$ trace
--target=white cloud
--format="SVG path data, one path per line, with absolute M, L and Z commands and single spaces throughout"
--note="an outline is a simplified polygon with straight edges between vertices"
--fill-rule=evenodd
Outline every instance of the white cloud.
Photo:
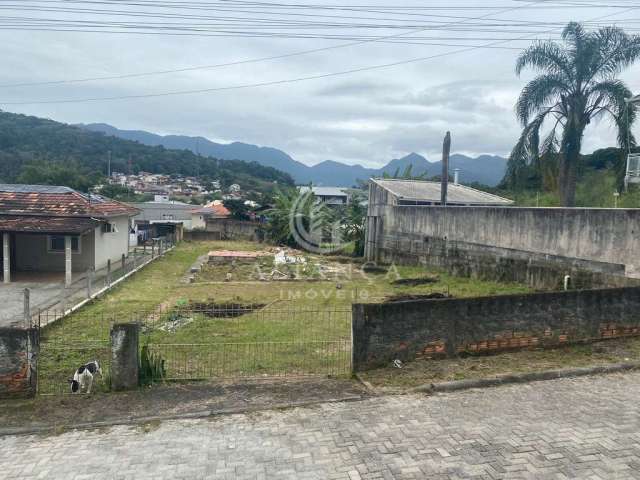
M 2 108 L 72 123 L 106 122 L 123 129 L 145 129 L 162 134 L 202 135 L 215 141 L 241 141 L 280 148 L 308 165 L 328 159 L 374 166 L 414 151 L 437 159 L 444 131 L 452 131 L 454 151 L 470 154 L 493 153 L 507 155 L 520 131 L 512 109 L 518 93 L 529 77 L 517 78 L 514 73 L 515 50 L 483 49 L 385 69 L 297 83 L 203 94 L 133 100 L 25 106 Z M 175 37 L 77 33 L 0 31 L 0 50 L 3 60 L 0 84 L 44 81 L 150 71 L 229 62 L 333 45 L 336 41 L 308 40 Z M 245 84 L 333 72 L 453 51 L 456 47 L 371 43 L 259 63 L 130 79 L 32 87 L 0 89 L 0 101 L 13 101 L 131 95 Z M 591 18 L 619 10 L 593 9 L 511 12 L 497 17 L 557 21 Z M 589 127 L 584 143 L 585 151 L 615 143 L 615 133 L 608 123 L 597 123 Z M 635 91 L 640 91 L 640 66 L 636 66 L 622 76 Z M 429 31 L 414 36 L 449 37 L 457 32 Z M 496 0 L 496 5 L 513 6 L 522 2 Z M 390 4 L 382 0 L 370 0 L 371 4 Z M 485 11 L 460 14 L 483 15 Z M 397 32 L 380 31 L 380 35 Z

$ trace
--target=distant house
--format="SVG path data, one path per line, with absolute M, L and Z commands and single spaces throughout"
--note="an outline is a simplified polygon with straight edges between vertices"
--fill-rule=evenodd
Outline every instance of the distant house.
M 441 182 L 394 179 L 369 179 L 369 196 L 366 229 L 365 256 L 368 260 L 377 261 L 383 257 L 385 252 L 394 249 L 408 254 L 413 245 L 425 243 L 426 233 L 418 235 L 405 232 L 420 232 L 424 223 L 423 219 L 433 214 L 433 208 L 426 208 L 441 205 Z M 464 206 L 508 207 L 514 203 L 512 200 L 455 183 L 449 183 L 447 191 L 447 205 L 453 208 Z
M 132 220 L 136 236 L 136 241 L 131 244 L 137 244 L 150 238 L 161 237 L 171 237 L 176 241 L 180 240 L 184 230 L 189 231 L 192 227 L 192 212 L 195 206 L 183 202 L 164 200 L 135 203 L 130 204 L 140 211 Z
M 192 211 L 192 238 L 212 239 L 221 240 L 239 239 L 246 240 L 254 240 L 259 239 L 260 222 L 249 220 L 239 220 L 231 216 L 231 212 L 218 199 L 202 207 Z
M 98 195 L 81 193 L 66 187 L 54 186 L 0 184 L 0 231 L 2 238 L 2 262 L 3 282 L 11 282 L 12 273 L 24 273 L 28 278 L 29 272 L 64 272 L 67 286 L 71 283 L 73 272 L 83 272 L 89 269 L 100 269 L 105 267 L 109 261 L 116 262 L 129 252 L 129 228 L 130 218 L 139 212 L 136 208 Z
M 311 191 L 316 198 L 318 202 L 328 205 L 345 205 L 349 203 L 350 197 L 347 191 L 347 189 L 338 187 L 320 187 L 312 186 L 311 188 L 307 186 L 303 186 L 299 188 L 299 192 L 303 194 Z
M 220 219 L 229 217 L 231 213 L 219 200 L 215 200 L 199 208 L 193 209 L 193 205 L 191 212 L 191 225 L 192 229 L 199 229 L 203 230 L 206 229 L 207 221 L 214 219 Z

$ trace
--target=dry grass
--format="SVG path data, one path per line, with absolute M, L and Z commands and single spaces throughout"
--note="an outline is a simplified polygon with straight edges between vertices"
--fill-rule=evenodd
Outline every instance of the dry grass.
M 493 355 L 464 357 L 436 360 L 419 360 L 407 363 L 400 369 L 393 367 L 378 369 L 361 373 L 362 378 L 378 388 L 391 391 L 413 387 L 425 384 L 456 380 L 487 378 L 508 374 L 541 371 L 575 367 L 601 366 L 614 363 L 640 361 L 640 338 L 625 338 L 601 341 L 593 344 L 564 346 L 557 348 L 513 351 Z

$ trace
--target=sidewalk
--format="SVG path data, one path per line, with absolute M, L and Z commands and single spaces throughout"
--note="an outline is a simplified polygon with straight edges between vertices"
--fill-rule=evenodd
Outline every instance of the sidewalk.
M 87 425 L 140 423 L 151 420 L 190 417 L 201 417 L 224 413 L 230 413 L 296 406 L 343 400 L 359 399 L 367 395 L 363 386 L 357 382 L 347 379 L 309 378 L 235 381 L 158 385 L 129 392 L 84 395 L 43 396 L 28 400 L 0 400 L 0 434 L 78 427 Z

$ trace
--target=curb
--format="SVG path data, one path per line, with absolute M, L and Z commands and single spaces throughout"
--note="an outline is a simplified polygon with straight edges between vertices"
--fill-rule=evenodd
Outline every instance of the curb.
M 369 382 L 363 379 L 358 373 L 353 374 L 357 381 L 358 381 L 373 395 L 380 395 L 380 392 Z
M 485 388 L 512 384 L 566 378 L 613 373 L 640 369 L 640 362 L 635 362 L 631 363 L 623 363 L 601 366 L 580 368 L 576 368 L 506 375 L 492 378 L 474 379 L 454 381 L 431 384 L 426 384 L 407 390 L 406 393 L 428 393 L 451 392 L 475 388 Z
M 365 400 L 366 396 L 353 395 L 344 397 L 315 401 L 308 401 L 284 403 L 260 407 L 247 407 L 227 408 L 216 410 L 207 410 L 178 414 L 121 418 L 107 421 L 72 424 L 39 425 L 27 427 L 16 427 L 0 428 L 0 438 L 6 436 L 40 434 L 60 431 L 83 430 L 119 426 L 134 426 L 153 422 L 204 418 L 227 415 L 255 413 L 256 412 L 314 406 L 320 404 L 350 402 Z

